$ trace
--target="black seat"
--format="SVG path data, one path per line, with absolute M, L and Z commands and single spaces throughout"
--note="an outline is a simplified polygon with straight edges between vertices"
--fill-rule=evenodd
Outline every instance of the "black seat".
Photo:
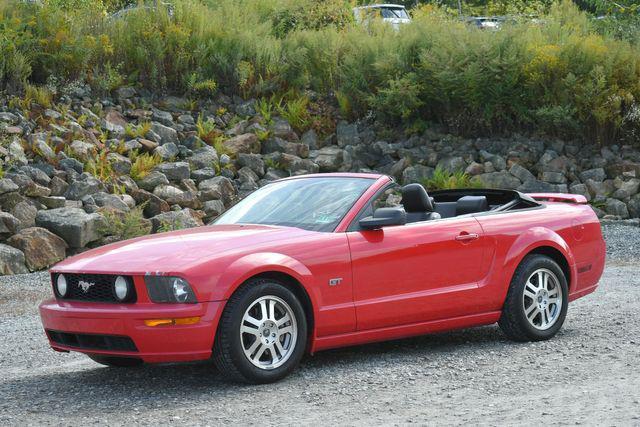
M 486 196 L 462 196 L 456 203 L 456 216 L 487 211 L 489 210 L 488 202 Z
M 412 184 L 408 184 L 402 188 L 402 200 L 401 202 L 406 212 L 407 223 L 423 221 L 435 219 L 439 219 L 440 217 L 439 213 L 434 212 L 432 200 L 424 188 L 419 184 L 416 183 Z

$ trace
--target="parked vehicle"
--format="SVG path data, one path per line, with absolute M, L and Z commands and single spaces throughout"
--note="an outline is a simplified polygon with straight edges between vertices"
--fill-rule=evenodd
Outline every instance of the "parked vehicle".
M 569 302 L 594 291 L 604 268 L 605 246 L 598 220 L 583 196 L 568 194 L 525 194 L 509 190 L 443 190 L 428 194 L 419 183 L 401 187 L 384 175 L 336 173 L 293 177 L 270 183 L 239 202 L 210 226 L 147 236 L 96 248 L 67 259 L 51 269 L 54 297 L 40 304 L 41 318 L 52 348 L 58 351 L 80 351 L 102 364 L 120 366 L 214 358 L 221 372 L 235 380 L 262 384 L 281 379 L 296 367 L 304 353 L 498 322 L 505 334 L 515 341 L 549 340 L 563 325 Z
M 411 22 L 411 19 L 404 6 L 395 4 L 375 4 L 373 5 L 362 6 L 353 8 L 354 17 L 357 23 L 362 24 L 367 24 L 374 19 L 380 19 L 385 22 L 389 23 L 397 30 L 400 25 Z
M 502 26 L 506 20 L 504 17 L 471 17 L 467 19 L 467 23 L 476 27 L 480 29 L 493 30 L 499 30 Z

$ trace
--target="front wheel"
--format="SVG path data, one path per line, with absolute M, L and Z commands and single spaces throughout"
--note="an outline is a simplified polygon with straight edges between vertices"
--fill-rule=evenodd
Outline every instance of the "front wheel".
M 555 335 L 561 327 L 566 316 L 568 305 L 568 287 L 566 278 L 562 270 L 555 261 L 545 255 L 528 255 L 518 267 L 511 282 L 501 317 L 498 323 L 505 334 L 511 339 L 517 341 L 537 341 L 549 339 Z
M 239 288 L 228 301 L 219 324 L 214 346 L 214 360 L 220 372 L 232 380 L 251 383 L 267 383 L 277 381 L 292 372 L 301 360 L 306 346 L 307 330 L 306 319 L 302 305 L 293 293 L 280 283 L 274 280 L 258 279 L 249 281 Z

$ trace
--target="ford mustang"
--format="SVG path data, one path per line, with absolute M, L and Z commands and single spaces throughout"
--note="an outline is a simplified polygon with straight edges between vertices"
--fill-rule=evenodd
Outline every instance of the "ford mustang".
M 517 191 L 484 189 L 427 191 L 418 183 L 401 187 L 385 175 L 337 173 L 291 177 L 268 184 L 240 201 L 209 226 L 152 235 L 99 247 L 67 259 L 50 270 L 54 296 L 40 305 L 41 319 L 52 349 L 63 352 L 78 351 L 104 365 L 122 367 L 151 363 L 213 359 L 220 372 L 233 380 L 262 384 L 283 378 L 296 367 L 303 355 L 326 349 L 497 323 L 508 338 L 518 341 L 535 341 L 553 338 L 564 322 L 569 302 L 595 291 L 604 267 L 605 247 L 598 220 L 583 196 L 570 194 L 523 194 Z

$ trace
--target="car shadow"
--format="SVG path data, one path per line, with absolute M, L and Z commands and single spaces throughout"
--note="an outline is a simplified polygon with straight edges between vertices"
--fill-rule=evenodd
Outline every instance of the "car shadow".
M 100 407 L 122 410 L 139 408 L 153 396 L 153 405 L 173 405 L 183 402 L 197 401 L 201 397 L 234 396 L 247 397 L 250 393 L 285 387 L 299 387 L 303 389 L 310 379 L 321 378 L 336 369 L 343 371 L 362 369 L 383 359 L 397 363 L 405 361 L 426 360 L 437 358 L 439 354 L 460 351 L 460 357 L 464 357 L 463 349 L 475 348 L 479 352 L 508 342 L 496 325 L 444 333 L 324 351 L 305 358 L 296 372 L 280 383 L 268 385 L 251 386 L 226 382 L 210 361 L 184 364 L 148 365 L 138 368 L 127 369 L 107 368 L 96 364 L 94 369 L 82 363 L 81 369 L 69 371 L 67 366 L 58 373 L 36 374 L 0 382 L 2 394 L 11 390 L 37 390 L 38 394 L 30 399 L 15 399 L 11 404 L 12 408 L 29 410 L 33 398 L 50 397 L 51 406 L 73 408 L 72 412 L 95 409 L 97 399 Z

